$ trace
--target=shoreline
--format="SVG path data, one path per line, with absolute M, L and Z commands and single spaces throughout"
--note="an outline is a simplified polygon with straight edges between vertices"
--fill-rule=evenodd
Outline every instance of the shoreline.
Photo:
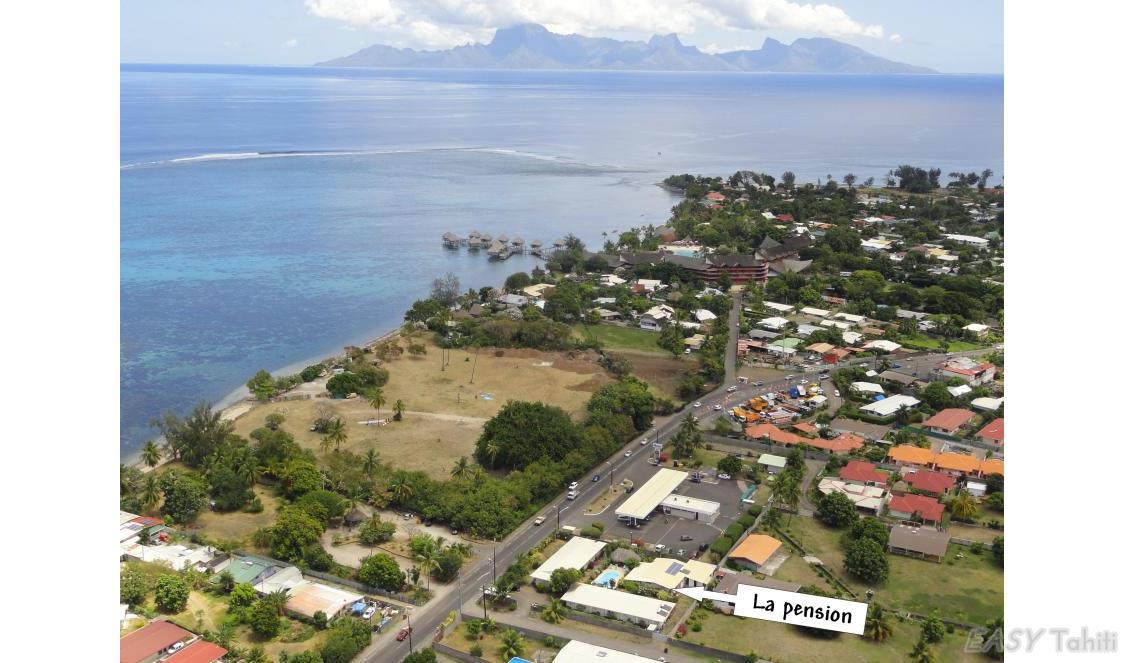
M 227 393 L 227 394 L 213 404 L 213 409 L 217 411 L 223 419 L 235 420 L 245 414 L 249 409 L 235 413 L 235 410 L 249 403 L 251 408 L 260 402 L 251 398 L 248 389 L 244 384 Z M 285 375 L 298 372 L 305 367 L 318 363 L 323 363 L 343 356 L 343 348 L 351 344 L 340 347 L 340 351 L 331 354 L 321 355 L 317 358 L 292 362 L 270 373 L 276 375 Z M 370 340 L 358 343 L 356 347 L 369 348 L 382 342 L 401 336 L 403 330 L 401 325 Z M 136 467 L 144 473 L 150 470 L 140 459 L 141 447 L 128 454 L 120 457 L 121 464 Z M 164 439 L 162 435 L 158 435 L 153 438 L 158 444 L 163 445 Z M 154 469 L 158 468 L 168 462 L 168 458 L 163 458 Z

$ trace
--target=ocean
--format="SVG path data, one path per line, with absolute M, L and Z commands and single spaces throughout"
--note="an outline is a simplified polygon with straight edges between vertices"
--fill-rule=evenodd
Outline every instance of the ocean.
M 444 231 L 465 235 L 472 229 L 548 242 L 572 232 L 595 250 L 614 232 L 664 221 L 677 199 L 656 184 L 669 174 L 687 172 L 725 176 L 743 168 L 774 174 L 791 169 L 801 182 L 853 174 L 878 178 L 901 163 L 940 168 L 945 172 L 993 169 L 998 184 L 1003 174 L 1003 80 L 1001 76 L 888 76 L 540 71 L 376 70 L 278 67 L 123 65 L 121 77 L 121 454 L 127 457 L 156 433 L 147 422 L 167 410 L 183 413 L 198 401 L 227 402 L 256 370 L 288 371 L 398 327 L 411 302 L 427 293 L 433 278 L 452 271 L 466 288 L 501 284 L 508 273 L 531 270 L 540 261 L 524 256 L 501 262 L 440 246 Z

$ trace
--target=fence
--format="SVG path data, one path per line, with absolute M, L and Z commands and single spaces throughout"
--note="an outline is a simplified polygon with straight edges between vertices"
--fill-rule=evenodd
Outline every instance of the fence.
M 442 654 L 451 658 L 469 663 L 487 663 L 486 660 L 461 651 L 437 642 L 435 642 L 431 644 L 435 652 Z
M 364 593 L 369 594 L 376 595 L 417 606 L 424 605 L 426 601 L 420 601 L 411 596 L 372 587 L 360 582 L 343 578 L 327 573 L 309 570 L 303 574 L 315 578 L 350 587 Z
M 698 654 L 702 654 L 712 659 L 723 661 L 728 661 L 732 663 L 744 663 L 747 659 L 745 654 L 739 654 L 717 649 L 707 646 L 673 638 L 669 638 L 665 644 L 675 648 Z M 759 663 L 771 663 L 763 658 L 758 658 Z
M 625 622 L 599 616 L 573 609 L 566 613 L 566 618 L 572 620 L 635 635 L 652 637 L 653 632 L 641 627 Z

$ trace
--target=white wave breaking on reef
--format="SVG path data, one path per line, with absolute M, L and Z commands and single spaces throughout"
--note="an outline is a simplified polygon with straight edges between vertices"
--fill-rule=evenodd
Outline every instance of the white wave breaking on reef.
M 157 160 L 121 164 L 121 170 L 161 167 L 218 161 L 304 157 L 337 157 L 406 154 L 416 154 L 440 152 L 470 152 L 542 161 L 583 168 L 629 172 L 635 169 L 613 164 L 597 164 L 578 161 L 561 155 L 550 155 L 498 147 L 444 147 L 438 148 L 368 149 L 344 150 L 297 150 L 211 153 Z

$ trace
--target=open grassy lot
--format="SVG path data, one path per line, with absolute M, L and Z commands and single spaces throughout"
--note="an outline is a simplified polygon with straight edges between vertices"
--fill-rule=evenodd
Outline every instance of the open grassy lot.
M 938 339 L 920 334 L 916 334 L 908 337 L 902 342 L 911 346 L 932 350 L 937 350 L 940 346 L 942 342 Z M 949 343 L 949 352 L 962 352 L 980 349 L 986 346 L 980 344 L 976 344 L 961 340 L 950 340 Z
M 202 511 L 191 525 L 189 529 L 201 529 L 214 538 L 226 541 L 235 541 L 247 546 L 250 535 L 258 529 L 273 525 L 280 502 L 271 489 L 258 486 L 254 491 L 262 503 L 264 509 L 258 513 L 249 513 L 241 511 L 222 513 L 206 510 Z
M 500 638 L 501 630 L 494 634 L 483 634 L 476 639 L 468 635 L 465 624 L 461 623 L 453 630 L 447 633 L 443 639 L 442 644 L 463 652 L 469 652 L 474 643 L 480 645 L 482 649 L 481 658 L 492 663 L 507 663 L 509 658 L 500 656 Z M 523 657 L 530 660 L 547 660 L 557 653 L 557 648 L 547 648 L 542 641 L 524 638 L 525 647 Z
M 868 585 L 847 574 L 843 567 L 844 552 L 840 541 L 841 533 L 826 527 L 812 517 L 793 517 L 789 530 L 811 554 L 819 558 L 861 596 L 868 589 L 874 590 L 877 601 L 891 608 L 925 614 L 936 610 L 946 618 L 982 624 L 1003 613 L 1003 571 L 995 566 L 989 553 L 978 555 L 971 553 L 967 547 L 951 545 L 942 564 L 893 554 L 889 555 L 890 579 L 882 585 Z
M 605 350 L 635 350 L 666 354 L 670 353 L 658 346 L 659 332 L 642 330 L 638 328 L 620 326 L 605 324 L 577 326 L 573 328 L 576 336 L 586 339 L 592 337 L 601 343 Z
M 919 630 L 917 624 L 891 619 L 893 635 L 884 643 L 875 643 L 851 634 L 841 634 L 834 638 L 811 637 L 797 627 L 768 621 L 742 618 L 704 611 L 699 611 L 706 615 L 701 632 L 688 631 L 685 640 L 740 654 L 747 654 L 752 651 L 765 659 L 775 661 L 822 661 L 829 660 L 839 663 L 899 663 L 910 660 L 909 654 L 918 638 Z M 962 633 L 948 634 L 935 648 L 936 660 L 944 662 L 966 662 L 983 663 L 988 659 L 978 654 L 967 654 L 963 652 L 966 635 Z
M 486 419 L 476 416 L 407 411 L 402 421 L 391 422 L 383 426 L 363 426 L 358 422 L 377 418 L 376 410 L 361 399 L 312 399 L 259 405 L 235 422 L 236 433 L 244 436 L 264 424 L 265 417 L 275 411 L 287 417 L 284 426 L 300 445 L 320 453 L 322 436 L 308 429 L 322 410 L 345 420 L 348 439 L 339 448 L 363 455 L 369 448 L 378 451 L 383 459 L 400 468 L 425 471 L 433 476 L 445 478 L 456 459 L 464 455 L 470 455 Z M 383 418 L 390 418 L 391 412 L 384 407 Z
M 264 640 L 257 636 L 245 625 L 239 625 L 234 632 L 234 642 L 242 647 L 262 646 L 268 656 L 275 658 L 283 651 L 291 654 L 310 649 L 319 647 L 326 636 L 325 632 L 318 631 L 310 625 L 285 617 L 282 621 L 282 632 L 271 640 Z M 208 593 L 193 590 L 190 594 L 185 610 L 175 615 L 169 615 L 169 620 L 189 630 L 200 632 L 204 630 L 218 630 L 226 613 L 227 605 L 225 598 Z
M 631 362 L 634 375 L 648 383 L 655 394 L 676 402 L 683 402 L 677 395 L 677 389 L 684 377 L 698 371 L 698 360 L 692 355 L 683 355 L 675 357 L 668 353 L 656 354 L 644 352 L 622 351 L 618 353 Z

